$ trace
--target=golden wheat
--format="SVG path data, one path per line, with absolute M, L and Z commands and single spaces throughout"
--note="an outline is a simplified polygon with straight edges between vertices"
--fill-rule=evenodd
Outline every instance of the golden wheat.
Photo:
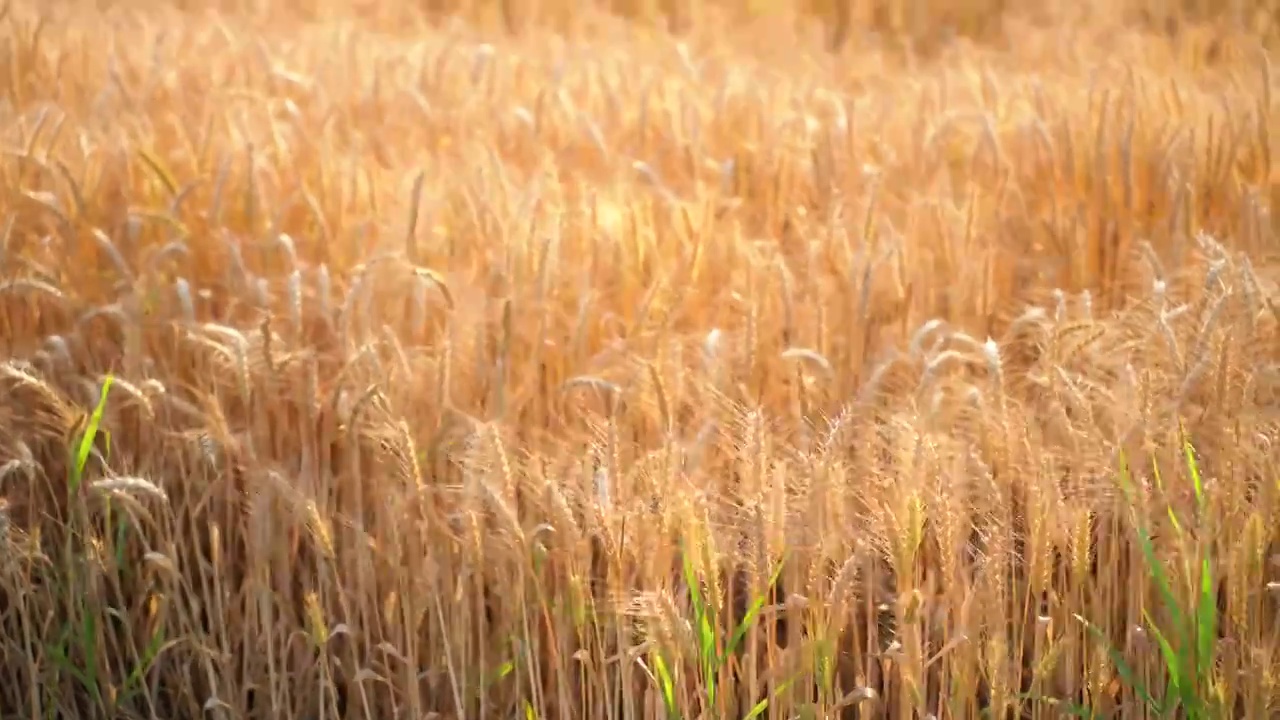
M 1224 717 L 1271 718 L 1280 708 L 1280 360 L 1280 178 L 1273 157 L 1275 2 L 1042 3 L 1027 10 L 999 0 L 903 0 L 628 2 L 257 3 L 245 0 L 16 3 L 0 7 L 0 340 L 0 668 L 0 715 L 17 717 L 590 718 L 1058 717 L 1067 702 L 1124 717 L 1144 717 L 1139 687 L 1166 687 L 1159 629 L 1171 620 L 1134 529 L 1144 527 L 1182 608 L 1196 600 L 1198 567 L 1211 556 L 1213 660 L 1194 690 Z

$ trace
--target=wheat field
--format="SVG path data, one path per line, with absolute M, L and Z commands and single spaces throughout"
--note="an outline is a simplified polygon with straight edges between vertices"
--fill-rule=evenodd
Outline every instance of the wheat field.
M 1280 174 L 1276 161 L 1275 2 L 896 0 L 625 2 L 382 3 L 9 0 L 0 14 L 0 718 L 719 720 L 863 718 L 1271 718 L 1280 710 Z

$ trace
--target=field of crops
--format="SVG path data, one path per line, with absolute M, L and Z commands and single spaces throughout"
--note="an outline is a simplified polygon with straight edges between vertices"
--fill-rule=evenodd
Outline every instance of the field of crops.
M 932 0 L 503 2 L 10 0 L 0 7 L 0 718 L 779 720 L 1114 717 L 1269 718 L 1280 712 L 1280 197 L 1277 2 Z

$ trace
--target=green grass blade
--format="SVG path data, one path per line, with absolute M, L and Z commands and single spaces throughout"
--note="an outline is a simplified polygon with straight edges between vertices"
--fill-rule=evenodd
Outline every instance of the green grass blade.
M 1185 428 L 1181 428 L 1183 439 L 1183 450 L 1188 469 L 1191 475 L 1194 490 L 1198 505 L 1203 509 L 1205 504 L 1205 496 L 1202 478 L 1195 455 L 1194 447 L 1186 435 Z
M 507 660 L 500 664 L 495 670 L 491 672 L 490 676 L 485 684 L 486 687 L 502 680 L 512 674 L 515 668 L 515 663 L 511 660 Z
M 1203 556 L 1201 560 L 1195 624 L 1196 638 L 1196 678 L 1202 692 L 1207 690 L 1212 668 L 1213 650 L 1217 632 L 1216 621 L 1216 594 L 1213 581 L 1211 539 L 1202 534 Z M 1180 426 L 1184 458 L 1192 481 L 1201 521 L 1203 522 L 1207 507 L 1207 501 L 1202 476 L 1193 445 L 1187 436 L 1185 428 Z M 1201 534 L 1206 531 L 1201 527 Z
M 1156 556 L 1151 538 L 1147 530 L 1139 525 L 1137 529 L 1141 549 L 1150 573 L 1155 580 L 1162 600 L 1171 614 L 1174 627 L 1185 631 L 1185 614 L 1173 593 L 1168 577 Z
M 754 705 L 748 713 L 742 720 L 755 720 L 763 715 L 770 705 L 771 698 L 766 697 Z M 794 678 L 785 681 L 778 685 L 773 694 L 775 698 L 791 685 Z
M 1173 617 L 1174 626 L 1183 642 L 1189 642 L 1183 611 L 1172 591 L 1167 575 L 1156 554 L 1150 534 L 1138 518 L 1134 516 L 1133 521 L 1141 550 L 1150 573 L 1155 580 L 1162 600 Z M 1133 501 L 1133 489 L 1126 456 L 1122 451 L 1120 458 L 1121 472 L 1120 482 L 1126 495 Z M 1136 507 L 1133 511 L 1136 516 Z
M 142 657 L 126 679 L 120 690 L 121 697 L 129 697 L 140 688 L 145 675 L 154 665 L 159 655 L 165 649 L 165 635 L 163 623 L 155 629 Z
M 681 717 L 676 703 L 674 682 L 665 662 L 660 653 L 655 653 L 653 657 L 654 673 L 659 681 L 660 689 L 669 720 L 677 720 Z
M 769 698 L 764 698 L 757 703 L 749 712 L 748 714 L 744 716 L 743 720 L 754 720 L 762 716 L 769 706 L 770 700 Z
M 99 430 L 113 380 L 113 376 L 107 375 L 104 381 L 98 402 L 91 416 L 79 443 L 71 472 L 70 485 L 72 492 L 77 491 L 83 479 L 83 475 L 97 435 Z
M 708 707 L 714 707 L 716 702 L 717 679 L 720 663 L 720 657 L 716 645 L 715 623 L 711 605 L 702 595 L 702 584 L 693 563 L 692 554 L 686 545 L 682 560 L 682 573 L 690 595 L 698 641 L 699 664 L 705 686 Z
M 754 599 L 731 636 L 726 652 L 727 657 L 736 653 L 747 633 L 755 623 L 764 606 L 766 599 L 766 595 L 760 595 Z M 768 586 L 770 590 L 775 587 L 785 564 L 785 560 L 780 560 L 771 574 Z
M 1172 504 L 1166 505 L 1166 513 L 1169 518 L 1175 532 L 1180 537 L 1184 534 L 1183 527 Z M 1157 487 L 1163 496 L 1164 490 L 1162 477 L 1158 462 L 1153 456 L 1152 461 L 1152 471 Z
M 1113 647 L 1099 628 L 1080 615 L 1076 614 L 1075 618 L 1084 624 L 1086 628 L 1095 639 L 1103 645 L 1121 677 L 1122 681 L 1131 687 L 1150 708 L 1160 708 L 1160 706 L 1150 694 L 1144 684 L 1140 682 L 1136 674 L 1120 652 Z
M 1185 664 L 1181 660 L 1167 637 L 1153 621 L 1148 611 L 1144 608 L 1143 616 L 1156 640 L 1166 664 L 1167 672 L 1175 693 L 1180 696 L 1185 690 L 1184 676 Z M 1165 698 L 1166 703 L 1169 699 L 1168 693 Z
M 1197 678 L 1201 685 L 1207 685 L 1212 666 L 1212 654 L 1217 631 L 1216 624 L 1216 594 L 1214 590 L 1210 558 L 1206 556 L 1201 563 L 1200 593 L 1196 610 L 1197 656 L 1196 660 Z M 1203 692 L 1208 687 L 1200 687 Z

